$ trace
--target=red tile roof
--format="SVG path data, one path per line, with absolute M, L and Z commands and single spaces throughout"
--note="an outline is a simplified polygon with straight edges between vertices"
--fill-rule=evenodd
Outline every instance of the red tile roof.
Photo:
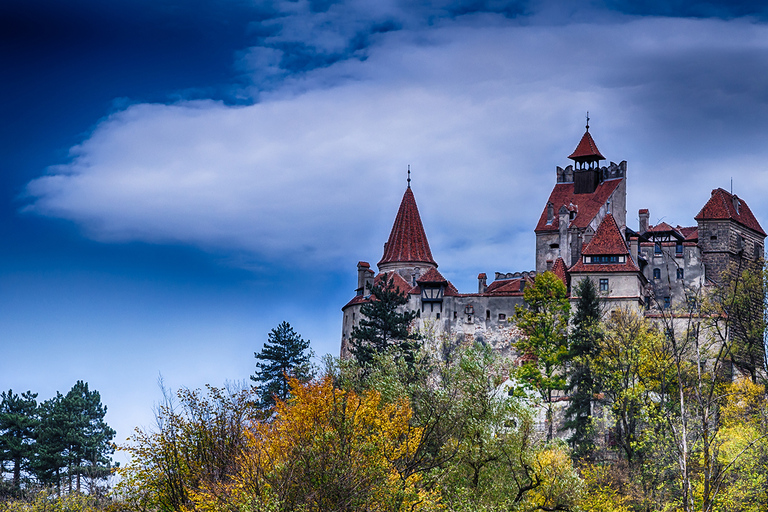
M 558 211 L 563 206 L 568 207 L 572 204 L 577 206 L 578 212 L 576 216 L 570 223 L 570 227 L 586 228 L 619 185 L 621 179 L 610 179 L 599 184 L 594 192 L 590 194 L 574 194 L 574 183 L 557 183 L 551 193 L 548 201 L 554 205 L 554 217 L 551 224 L 547 224 L 547 210 L 545 206 L 534 232 L 558 231 L 559 227 L 559 218 Z
M 605 216 L 591 240 L 582 250 L 582 255 L 628 255 L 629 251 L 618 226 L 612 214 L 609 213 Z
M 568 285 L 567 272 L 567 268 L 564 261 L 561 257 L 558 257 L 554 263 L 551 270 L 567 287 Z
M 396 272 L 390 272 L 386 273 L 380 273 L 374 277 L 374 286 L 383 286 L 383 280 L 393 277 L 395 288 L 402 294 L 410 294 L 412 286 L 401 276 Z M 364 303 L 376 299 L 371 295 L 367 296 L 357 295 L 342 308 L 342 310 L 351 305 Z
M 509 296 L 522 295 L 521 287 L 524 288 L 525 279 L 521 278 L 517 278 L 513 279 L 509 279 L 497 280 L 490 284 L 483 295 L 500 296 Z
M 732 220 L 757 232 L 765 236 L 767 235 L 763 230 L 746 203 L 735 195 L 733 195 L 721 188 L 712 191 L 711 197 L 696 217 L 695 220 Z M 739 205 L 737 210 L 735 202 Z
M 677 232 L 677 229 L 671 226 L 665 222 L 663 222 L 657 225 L 649 227 L 648 232 L 656 233 L 673 232 Z
M 682 228 L 681 231 L 685 236 L 685 241 L 687 242 L 694 241 L 698 241 L 698 230 L 697 226 L 692 228 Z
M 591 135 L 587 130 L 574 151 L 568 158 L 578 161 L 601 160 L 605 160 L 605 158 L 599 151 L 594 140 Z
M 447 283 L 448 281 L 434 268 L 430 268 L 428 271 L 417 279 L 417 283 Z
M 383 256 L 378 265 L 395 262 L 420 262 L 427 263 L 437 266 L 432 256 L 413 193 L 409 186 L 404 195 L 388 240 L 386 244 Z
M 624 241 L 617 223 L 611 214 L 607 214 L 601 223 L 592 239 L 582 251 L 582 255 L 625 255 L 625 263 L 593 264 L 584 263 L 584 258 L 580 259 L 568 272 L 572 273 L 615 272 L 639 272 L 639 269 L 633 260 Z

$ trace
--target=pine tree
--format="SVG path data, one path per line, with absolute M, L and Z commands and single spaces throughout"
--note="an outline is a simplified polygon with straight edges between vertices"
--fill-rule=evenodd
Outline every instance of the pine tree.
M 575 458 L 588 457 L 594 449 L 593 432 L 591 420 L 591 406 L 595 394 L 599 391 L 591 366 L 591 359 L 598 353 L 601 334 L 599 327 L 601 315 L 600 301 L 596 287 L 591 279 L 584 278 L 576 286 L 574 293 L 579 298 L 573 320 L 574 328 L 572 332 L 568 357 L 571 362 L 567 390 L 570 395 L 570 404 L 566 410 L 564 428 L 574 430 L 569 439 Z
M 400 351 L 402 356 L 409 363 L 413 361 L 420 337 L 418 333 L 410 332 L 410 325 L 417 313 L 413 311 L 401 311 L 402 307 L 409 302 L 407 296 L 399 291 L 394 282 L 394 276 L 385 274 L 381 282 L 374 284 L 371 290 L 371 301 L 364 304 L 361 308 L 361 313 L 363 317 L 360 322 L 351 332 L 351 351 L 361 366 L 371 365 L 376 355 L 395 345 Z
M 312 378 L 311 358 L 313 354 L 310 348 L 310 340 L 305 340 L 291 327 L 289 323 L 284 321 L 268 334 L 268 339 L 261 352 L 254 354 L 257 361 L 255 375 L 251 376 L 251 380 L 261 384 L 259 391 L 259 401 L 262 408 L 271 408 L 275 403 L 275 398 L 285 400 L 289 397 L 290 389 L 288 378 L 293 377 L 302 382 L 306 382 Z
M 61 485 L 62 477 L 66 476 L 69 490 L 81 491 L 82 477 L 86 476 L 90 483 L 108 477 L 111 464 L 110 456 L 114 451 L 112 440 L 116 432 L 103 421 L 107 410 L 101 403 L 99 391 L 90 391 L 87 383 L 79 380 L 65 396 L 58 393 L 54 398 L 43 403 L 41 407 L 41 419 L 37 434 L 35 471 L 40 482 L 47 485 Z
M 33 442 L 35 429 L 38 423 L 38 406 L 36 400 L 37 394 L 28 391 L 19 395 L 10 390 L 0 394 L 1 401 L 0 406 L 0 463 L 10 462 L 12 470 L 12 484 L 14 491 L 19 492 L 21 483 L 21 472 L 29 468 L 34 452 Z

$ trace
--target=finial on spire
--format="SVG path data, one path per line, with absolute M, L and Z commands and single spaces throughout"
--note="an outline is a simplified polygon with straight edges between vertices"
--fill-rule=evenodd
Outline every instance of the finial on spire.
M 407 170 L 408 177 L 407 178 L 408 187 L 409 189 L 411 188 L 410 185 L 411 179 L 410 175 L 411 173 L 410 169 L 410 165 L 408 165 Z
M 589 129 L 589 113 L 587 110 L 586 117 L 586 131 L 590 130 Z

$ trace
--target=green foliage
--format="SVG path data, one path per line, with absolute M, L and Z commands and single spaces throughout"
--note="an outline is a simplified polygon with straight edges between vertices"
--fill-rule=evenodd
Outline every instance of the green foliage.
M 295 378 L 301 381 L 309 381 L 312 377 L 311 357 L 312 353 L 309 340 L 304 340 L 287 322 L 282 322 L 279 326 L 271 330 L 268 336 L 268 340 L 261 351 L 254 354 L 257 360 L 256 367 L 256 373 L 250 379 L 260 384 L 259 393 L 259 403 L 262 408 L 270 408 L 274 406 L 276 398 L 280 400 L 287 400 L 290 391 L 289 378 Z
M 46 485 L 62 486 L 62 480 L 66 481 L 68 490 L 80 491 L 83 477 L 94 491 L 96 482 L 109 476 L 111 468 L 111 454 L 115 451 L 111 442 L 116 432 L 104 422 L 106 407 L 101 404 L 99 391 L 90 391 L 87 383 L 79 380 L 65 396 L 57 392 L 57 396 L 43 403 L 40 408 L 40 422 L 36 435 L 37 456 L 33 465 L 33 469 L 39 481 Z
M 5 470 L 5 462 L 10 463 L 10 470 L 12 474 L 12 489 L 17 494 L 21 488 L 21 472 L 29 470 L 30 462 L 34 455 L 34 437 L 38 422 L 38 408 L 36 400 L 37 394 L 28 391 L 19 395 L 10 390 L 0 394 L 1 399 L 0 406 L 0 477 Z
M 407 304 L 408 298 L 406 294 L 399 291 L 395 284 L 394 275 L 385 274 L 380 282 L 373 285 L 371 292 L 371 301 L 361 305 L 361 313 L 363 317 L 351 333 L 351 351 L 362 367 L 371 366 L 376 355 L 384 352 L 393 346 L 397 348 L 397 357 L 404 357 L 407 361 L 412 362 L 418 346 L 419 334 L 410 330 L 410 325 L 417 313 L 413 311 L 401 311 L 403 306 Z
M 60 495 L 55 495 L 48 489 L 34 491 L 28 498 L 4 501 L 0 501 L 0 512 L 120 512 L 124 509 L 119 504 L 97 496 L 75 493 Z
M 722 340 L 731 337 L 730 358 L 737 370 L 750 376 L 753 383 L 768 376 L 768 366 L 766 362 L 765 339 L 768 326 L 768 269 L 764 265 L 756 266 L 750 265 L 743 269 L 739 267 L 731 268 L 721 276 L 721 282 L 709 296 L 705 304 L 706 312 L 710 314 L 714 329 L 719 333 Z
M 592 422 L 591 412 L 595 394 L 599 393 L 600 389 L 593 374 L 593 359 L 598 353 L 603 333 L 600 325 L 601 313 L 600 302 L 596 287 L 591 279 L 585 278 L 579 282 L 574 290 L 574 294 L 579 297 L 573 320 L 574 328 L 570 337 L 568 381 L 567 390 L 570 396 L 569 406 L 566 410 L 564 428 L 574 431 L 569 439 L 575 458 L 589 457 L 594 450 L 594 426 Z
M 515 371 L 515 375 L 519 380 L 528 384 L 538 393 L 547 408 L 548 440 L 553 439 L 553 392 L 565 390 L 567 386 L 564 369 L 564 365 L 568 357 L 568 322 L 570 306 L 565 285 L 554 273 L 548 271 L 536 276 L 534 284 L 524 290 L 525 307 L 516 307 L 517 326 L 524 335 L 516 344 L 516 349 L 523 357 L 523 362 Z
M 118 448 L 131 454 L 131 463 L 118 469 L 121 479 L 116 488 L 116 493 L 132 510 L 173 511 L 179 512 L 192 506 L 191 495 L 205 488 L 214 490 L 228 482 L 237 470 L 236 460 L 246 443 L 246 430 L 257 420 L 254 390 L 250 388 L 230 391 L 208 386 L 206 394 L 198 390 L 181 389 L 175 394 L 178 402 L 165 392 L 165 402 L 156 409 L 156 430 L 136 430 L 130 439 L 130 444 Z

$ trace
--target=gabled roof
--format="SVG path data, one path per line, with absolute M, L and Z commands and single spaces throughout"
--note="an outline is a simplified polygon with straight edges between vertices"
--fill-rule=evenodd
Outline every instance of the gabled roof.
M 587 245 L 582 250 L 582 255 L 626 255 L 630 254 L 620 230 L 612 214 L 608 213 L 603 219 L 593 237 Z
M 705 220 L 732 220 L 765 236 L 767 235 L 763 230 L 746 203 L 735 195 L 733 195 L 721 188 L 712 191 L 710 199 L 695 218 L 696 221 Z
M 395 262 L 418 262 L 427 263 L 437 266 L 432 256 L 413 193 L 409 186 L 404 195 L 388 240 L 386 244 L 383 256 L 378 265 Z
M 555 261 L 552 267 L 551 271 L 568 287 L 567 268 L 564 261 L 562 257 L 558 257 Z
M 621 272 L 640 272 L 632 258 L 615 220 L 611 214 L 607 214 L 601 223 L 592 239 L 582 251 L 582 256 L 601 255 L 610 255 L 625 256 L 625 263 L 588 263 L 584 263 L 583 257 L 569 269 L 568 273 Z
M 606 159 L 599 151 L 594 140 L 589 132 L 587 127 L 587 130 L 574 151 L 568 158 L 577 161 L 604 160 Z
M 559 219 L 558 210 L 565 205 L 567 209 L 572 204 L 577 206 L 577 213 L 574 219 L 569 223 L 569 227 L 586 228 L 599 212 L 600 208 L 604 205 L 620 183 L 621 178 L 606 180 L 599 184 L 594 192 L 590 194 L 575 194 L 574 183 L 557 183 L 551 192 L 548 202 L 554 205 L 554 217 L 551 224 L 547 224 L 547 207 L 545 206 L 534 232 L 558 231 L 559 227 Z
M 448 281 L 434 268 L 430 268 L 428 271 L 417 279 L 417 283 L 447 283 Z

